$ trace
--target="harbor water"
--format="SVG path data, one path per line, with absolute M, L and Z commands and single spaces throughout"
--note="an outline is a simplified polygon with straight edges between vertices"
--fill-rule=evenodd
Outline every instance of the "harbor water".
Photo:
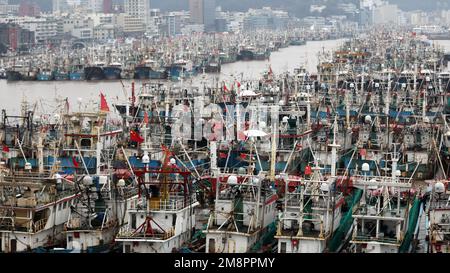
M 130 96 L 131 84 L 132 80 L 116 81 L 49 81 L 34 81 L 30 82 L 26 81 L 8 82 L 5 80 L 0 80 L 0 109 L 5 109 L 10 114 L 16 114 L 20 113 L 21 102 L 25 98 L 29 105 L 36 104 L 36 114 L 48 112 L 54 107 L 55 102 L 54 97 L 68 98 L 71 109 L 75 111 L 91 102 L 98 103 L 100 91 L 106 95 L 107 100 L 112 103 L 125 100 L 126 96 Z M 313 73 L 317 71 L 318 57 L 318 53 L 321 51 L 327 52 L 341 45 L 344 40 L 338 40 L 314 41 L 308 41 L 306 45 L 283 48 L 276 52 L 272 53 L 270 59 L 265 61 L 241 61 L 222 65 L 222 70 L 220 74 L 207 74 L 207 78 L 213 78 L 218 81 L 224 81 L 231 84 L 234 80 L 241 80 L 258 79 L 264 71 L 268 70 L 270 66 L 275 74 L 283 73 L 287 71 L 292 72 L 294 68 L 303 66 Z M 197 76 L 196 78 L 187 80 L 184 84 L 197 84 L 200 80 L 202 76 Z M 141 82 L 136 81 L 136 88 L 139 88 Z

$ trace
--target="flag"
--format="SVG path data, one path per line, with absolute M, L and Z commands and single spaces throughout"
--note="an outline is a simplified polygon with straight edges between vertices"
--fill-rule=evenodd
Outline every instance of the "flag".
M 311 175 L 312 171 L 312 170 L 311 166 L 307 165 L 305 168 L 305 175 Z
M 236 81 L 238 88 L 240 88 L 241 84 L 240 82 Z
M 10 151 L 8 146 L 4 145 L 3 146 L 2 151 L 5 153 L 9 153 Z
M 240 153 L 240 158 L 242 159 L 246 159 L 248 155 L 244 153 Z
M 360 149 L 360 155 L 362 156 L 366 156 L 367 152 L 366 154 L 366 149 Z
M 78 168 L 79 167 L 79 163 L 77 161 L 75 157 L 72 157 L 72 162 L 75 168 Z
M 146 124 L 150 123 L 149 122 L 149 118 L 146 110 L 144 113 L 144 117 L 143 122 Z
M 228 92 L 229 91 L 225 83 L 223 88 L 225 92 Z
M 138 133 L 132 130 L 130 132 L 130 140 L 135 142 L 142 143 L 144 140 Z
M 273 72 L 270 64 L 269 69 L 269 75 L 273 75 Z
M 225 153 L 220 152 L 219 154 L 219 158 L 225 159 L 229 156 Z
M 100 106 L 100 110 L 102 111 L 109 112 L 110 110 L 104 95 L 101 93 L 100 92 L 101 99 Z

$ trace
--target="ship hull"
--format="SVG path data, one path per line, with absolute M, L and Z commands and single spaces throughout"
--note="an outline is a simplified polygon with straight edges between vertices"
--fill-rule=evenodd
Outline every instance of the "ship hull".
M 92 80 L 103 80 L 105 77 L 103 70 L 101 67 L 87 67 L 85 68 L 84 69 L 85 79 L 89 81 Z
M 237 60 L 240 61 L 249 61 L 254 60 L 255 56 L 254 56 L 255 54 L 251 51 L 247 50 L 244 50 L 240 51 L 237 57 Z
M 49 73 L 39 73 L 37 76 L 37 80 L 40 81 L 49 81 L 53 80 L 53 75 Z
M 167 72 L 163 71 L 156 71 L 153 70 L 149 71 L 149 79 L 167 79 L 168 75 Z
M 78 81 L 86 79 L 84 77 L 84 72 L 80 71 L 81 72 L 73 72 L 69 73 L 69 79 L 73 81 Z
M 143 66 L 144 67 L 136 67 L 135 70 L 134 75 L 134 79 L 141 79 L 141 80 L 145 79 L 149 79 L 150 77 L 150 73 L 151 69 L 152 68 Z
M 69 80 L 69 74 L 67 73 L 56 73 L 54 79 L 57 81 L 62 81 Z
M 103 69 L 104 79 L 109 80 L 116 80 L 121 79 L 121 75 L 122 69 L 117 67 L 104 67 Z
M 22 80 L 22 74 L 20 72 L 16 71 L 7 71 L 6 73 L 6 77 L 8 81 L 18 81 Z

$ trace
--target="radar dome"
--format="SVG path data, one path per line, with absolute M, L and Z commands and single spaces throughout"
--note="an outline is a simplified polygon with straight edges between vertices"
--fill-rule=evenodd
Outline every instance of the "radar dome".
M 228 177 L 227 182 L 229 185 L 234 185 L 238 184 L 238 180 L 236 176 L 234 175 L 232 175 Z
M 24 164 L 26 165 L 24 166 L 25 170 L 31 170 L 32 168 L 32 167 L 31 163 L 28 162 Z
M 325 192 L 328 192 L 329 190 L 329 184 L 327 183 L 321 183 L 320 189 Z
M 84 182 L 82 183 L 86 186 L 89 186 L 93 184 L 93 180 L 91 176 L 85 176 L 82 181 Z
M 435 187 L 435 192 L 438 193 L 444 193 L 445 189 L 445 185 L 441 182 L 437 182 L 434 187 Z
M 370 165 L 367 163 L 363 163 L 362 166 L 362 171 L 366 172 L 370 171 Z
M 142 156 L 142 160 L 141 158 L 143 164 L 148 164 L 150 162 L 150 158 L 147 152 L 144 152 L 144 155 Z
M 119 179 L 117 183 L 117 186 L 120 187 L 124 187 L 125 185 L 125 180 L 122 178 L 123 179 Z

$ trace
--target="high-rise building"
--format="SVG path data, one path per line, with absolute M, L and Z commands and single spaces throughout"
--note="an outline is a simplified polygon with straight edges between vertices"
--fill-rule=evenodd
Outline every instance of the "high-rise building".
M 103 0 L 89 0 L 89 5 L 88 10 L 95 13 L 98 13 L 103 11 Z
M 215 29 L 216 9 L 216 1 L 214 0 L 203 0 L 203 23 L 205 26 L 205 31 L 214 31 Z
M 103 0 L 103 13 L 112 13 L 113 11 L 113 4 L 112 0 Z
M 150 12 L 150 7 L 149 0 L 125 0 L 124 5 L 124 10 L 127 15 L 132 16 L 138 19 L 142 20 L 143 23 L 146 24 L 149 22 Z
M 398 18 L 399 20 L 399 11 L 397 7 L 397 5 L 393 5 L 387 4 L 388 5 L 384 5 L 374 8 L 373 11 L 372 20 L 373 18 L 373 24 L 397 24 L 399 23 Z
M 203 0 L 190 0 L 189 4 L 190 14 L 190 19 L 191 23 L 196 24 L 203 24 Z
M 190 12 L 190 18 L 191 23 L 196 24 L 203 24 L 205 28 L 205 31 L 211 31 L 215 29 L 215 23 L 216 15 L 215 17 L 216 8 L 216 4 L 215 0 L 190 0 L 189 4 Z
M 40 9 L 36 2 L 35 1 L 27 0 L 23 0 L 20 2 L 19 9 L 19 16 L 26 16 L 35 17 L 39 15 L 40 13 Z
M 68 8 L 68 4 L 67 0 L 52 0 L 52 7 L 53 13 L 63 12 L 67 10 Z

